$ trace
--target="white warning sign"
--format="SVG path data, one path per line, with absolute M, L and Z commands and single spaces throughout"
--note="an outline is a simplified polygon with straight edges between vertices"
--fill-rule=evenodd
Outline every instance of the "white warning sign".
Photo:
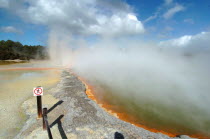
M 37 87 L 33 89 L 33 95 L 35 96 L 39 96 L 43 95 L 43 87 Z

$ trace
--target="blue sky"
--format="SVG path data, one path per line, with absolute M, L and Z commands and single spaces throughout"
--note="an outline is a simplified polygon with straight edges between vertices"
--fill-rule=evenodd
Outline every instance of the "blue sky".
M 140 28 L 132 28 L 128 25 L 118 28 L 121 30 L 128 27 L 130 30 L 126 29 L 122 31 L 118 31 L 114 34 L 123 34 L 123 32 L 129 32 L 126 36 L 135 36 L 135 38 L 158 41 L 176 38 L 186 35 L 193 35 L 198 34 L 201 32 L 208 32 L 210 29 L 210 0 L 200 0 L 202 1 L 194 0 L 127 0 L 123 1 L 117 0 L 113 2 L 109 0 L 105 2 L 98 0 L 97 3 L 87 3 L 83 6 L 88 9 L 87 12 L 92 12 L 90 5 L 94 5 L 95 10 L 97 10 L 95 17 L 99 23 L 104 15 L 103 21 L 105 19 L 109 22 L 115 24 L 115 19 L 113 19 L 114 15 L 118 15 L 122 22 L 127 22 L 128 20 L 124 20 L 122 14 L 129 15 L 131 13 L 135 16 L 132 21 L 132 25 L 140 25 Z M 36 2 L 32 2 L 25 0 L 17 4 L 17 2 L 11 1 L 0 0 L 0 40 L 5 40 L 10 39 L 15 41 L 19 41 L 24 44 L 31 45 L 41 44 L 42 45 L 47 45 L 48 34 L 50 30 L 61 27 L 64 30 L 69 30 L 73 36 L 75 35 L 84 36 L 91 41 L 94 41 L 95 37 L 102 34 L 113 36 L 113 35 L 104 31 L 105 30 L 109 29 L 109 25 L 105 24 L 96 27 L 101 30 L 97 32 L 88 30 L 85 32 L 79 30 L 85 26 L 84 24 L 89 22 L 93 24 L 90 28 L 94 27 L 98 24 L 92 22 L 94 21 L 94 17 L 85 17 L 82 8 L 78 13 L 78 9 L 68 10 L 62 10 L 66 9 L 60 5 L 57 8 L 66 12 L 65 16 L 67 15 L 65 24 L 65 19 L 61 18 L 63 15 L 50 16 L 50 13 L 45 15 L 48 10 L 43 8 L 53 4 L 49 2 L 44 3 L 39 0 Z M 84 22 L 82 26 L 77 25 L 73 25 L 73 20 L 77 21 L 76 17 Z M 39 10 L 31 12 L 32 7 L 38 9 L 41 7 L 44 13 L 39 13 Z M 104 6 L 106 10 L 105 12 L 96 7 L 100 7 Z M 111 11 L 111 15 L 109 15 L 106 11 Z M 41 19 L 37 18 L 37 13 Z M 129 21 L 133 16 L 129 16 Z M 108 27 L 104 29 L 100 29 L 106 26 Z M 56 14 L 55 10 L 52 14 Z M 129 33 L 134 32 L 134 35 Z M 171 13 L 166 13 L 170 11 L 171 9 Z M 151 20 L 148 19 L 152 16 Z M 99 12 L 104 14 L 98 14 Z M 53 6 L 56 8 L 56 5 Z M 137 20 L 134 18 L 137 17 Z
M 22 19 L 9 11 L 5 10 L 7 9 L 1 9 L 0 7 L 0 19 L 1 19 L 0 23 L 0 27 L 5 27 L 10 26 L 15 28 L 21 32 L 10 31 L 9 32 L 1 31 L 0 34 L 0 40 L 8 40 L 8 39 L 21 42 L 21 43 L 29 45 L 46 45 L 47 33 L 48 31 L 46 26 L 33 24 L 23 21 Z
M 149 29 L 150 28 L 155 28 L 155 29 L 151 31 L 151 34 L 155 36 L 153 37 L 158 37 L 159 32 L 160 33 L 166 33 L 167 37 L 165 39 L 183 36 L 184 35 L 193 35 L 203 31 L 209 31 L 210 29 L 210 1 L 206 0 L 199 1 L 191 0 L 177 0 L 172 2 L 177 3 L 184 6 L 184 10 L 176 13 L 172 18 L 168 19 L 167 20 L 160 16 L 153 20 L 144 24 L 145 27 Z M 127 0 L 126 2 L 134 7 L 136 12 L 138 13 L 138 18 L 139 18 L 144 21 L 145 20 L 150 16 L 156 12 L 163 4 L 163 1 L 157 0 L 150 0 L 146 1 L 140 0 L 139 1 L 133 0 Z M 161 12 L 165 12 L 164 8 Z

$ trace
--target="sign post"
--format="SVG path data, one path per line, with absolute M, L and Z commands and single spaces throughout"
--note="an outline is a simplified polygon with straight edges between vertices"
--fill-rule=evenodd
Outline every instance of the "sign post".
M 34 88 L 33 91 L 34 96 L 38 97 L 37 98 L 37 108 L 38 118 L 42 118 L 42 100 L 41 96 L 43 95 L 43 88 L 39 86 L 39 87 Z

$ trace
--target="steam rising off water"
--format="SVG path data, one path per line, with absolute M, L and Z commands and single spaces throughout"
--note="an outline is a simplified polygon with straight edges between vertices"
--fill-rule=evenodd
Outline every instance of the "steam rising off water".
M 73 58 L 72 63 L 73 70 L 78 74 L 88 80 L 95 88 L 95 94 L 97 99 L 101 102 L 111 105 L 114 111 L 127 113 L 130 117 L 132 121 L 138 124 L 142 124 L 150 128 L 154 128 L 160 131 L 161 130 L 177 135 L 184 134 L 193 135 L 198 137 L 205 136 L 210 137 L 210 112 L 209 108 L 210 102 L 209 89 L 210 91 L 209 81 L 210 83 L 209 73 L 210 69 L 208 59 L 208 52 L 200 53 L 196 53 L 188 51 L 185 49 L 173 49 L 148 46 L 141 46 L 139 47 L 121 48 L 113 47 L 101 48 L 97 47 L 88 49 L 82 49 L 71 54 Z

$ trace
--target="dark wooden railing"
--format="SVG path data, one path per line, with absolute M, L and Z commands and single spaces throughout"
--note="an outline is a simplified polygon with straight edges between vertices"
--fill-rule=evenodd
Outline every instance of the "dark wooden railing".
M 52 135 L 49 124 L 48 123 L 47 110 L 47 108 L 43 108 L 43 115 L 42 113 L 43 121 L 43 130 L 47 130 L 49 139 L 53 139 Z

